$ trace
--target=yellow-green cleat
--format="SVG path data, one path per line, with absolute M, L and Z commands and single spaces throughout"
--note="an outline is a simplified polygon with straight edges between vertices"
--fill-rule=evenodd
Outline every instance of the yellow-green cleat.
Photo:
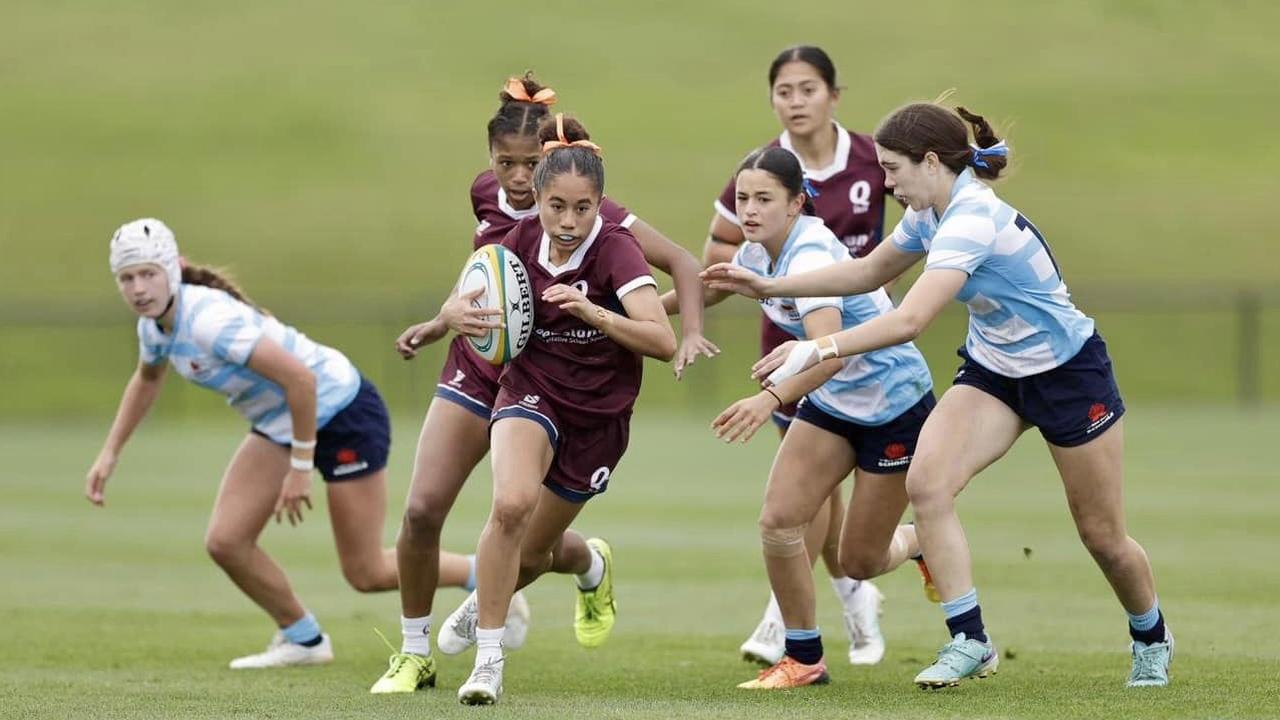
M 600 555 L 604 563 L 604 570 L 602 580 L 598 586 L 589 590 L 579 589 L 576 605 L 574 627 L 576 638 L 580 645 L 587 648 L 598 647 L 606 641 L 612 630 L 616 619 L 616 605 L 613 592 L 613 564 L 611 548 L 607 541 L 599 538 L 592 538 L 586 541 L 589 548 Z
M 371 687 L 370 692 L 374 694 L 399 693 L 411 693 L 424 687 L 434 687 L 436 683 L 437 671 L 434 657 L 398 652 L 391 655 L 389 662 L 389 670 Z

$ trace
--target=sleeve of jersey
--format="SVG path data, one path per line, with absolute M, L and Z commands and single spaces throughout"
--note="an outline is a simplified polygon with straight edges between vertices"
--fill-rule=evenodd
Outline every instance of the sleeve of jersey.
M 604 218 L 621 226 L 630 229 L 638 218 L 635 214 L 630 213 L 626 208 L 611 200 L 606 198 L 602 201 L 600 213 Z
M 946 219 L 938 228 L 926 260 L 925 270 L 944 269 L 956 269 L 972 275 L 992 253 L 995 240 L 994 224 L 990 218 L 982 215 L 959 214 Z
M 205 309 L 192 319 L 191 337 L 197 345 L 225 361 L 240 365 L 246 364 L 263 335 L 263 328 L 250 313 L 230 304 L 220 304 Z
M 821 248 L 816 247 L 810 248 L 801 248 L 792 258 L 787 268 L 787 275 L 793 275 L 819 269 L 835 263 L 837 260 L 832 258 L 830 254 Z M 842 299 L 838 297 L 809 297 L 805 298 L 794 298 L 798 313 L 802 317 L 815 310 L 829 307 L 840 308 L 842 304 Z
M 634 237 L 627 233 L 625 237 L 608 237 L 609 249 L 607 268 L 610 283 L 615 289 L 615 295 L 620 300 L 631 292 L 645 286 L 658 286 L 640 248 Z
M 889 238 L 896 247 L 904 252 L 922 254 L 926 251 L 919 230 L 915 211 L 908 209 L 893 230 Z
M 740 226 L 741 224 L 736 214 L 736 185 L 732 178 L 715 202 L 714 206 L 716 213 L 733 225 Z
M 148 365 L 159 365 L 167 360 L 167 349 L 165 345 L 153 342 L 145 328 L 144 324 L 147 320 L 140 318 L 137 327 L 137 332 L 139 340 L 139 361 Z

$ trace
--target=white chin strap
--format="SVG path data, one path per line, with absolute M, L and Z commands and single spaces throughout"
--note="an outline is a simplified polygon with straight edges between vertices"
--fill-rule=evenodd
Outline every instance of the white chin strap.
M 113 274 L 117 274 L 126 267 L 142 264 L 155 264 L 162 268 L 167 276 L 171 297 L 176 294 L 181 283 L 181 269 L 177 244 L 173 232 L 161 221 L 151 217 L 128 222 L 115 231 L 110 242 L 110 266 Z

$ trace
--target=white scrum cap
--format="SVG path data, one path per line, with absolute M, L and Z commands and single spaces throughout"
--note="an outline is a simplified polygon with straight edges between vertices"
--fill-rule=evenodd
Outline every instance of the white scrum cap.
M 152 218 L 142 218 L 125 224 L 115 231 L 110 243 L 110 266 L 113 274 L 117 274 L 125 267 L 148 263 L 160 266 L 167 275 L 171 294 L 176 293 L 181 282 L 181 270 L 178 249 L 174 234 L 162 221 Z

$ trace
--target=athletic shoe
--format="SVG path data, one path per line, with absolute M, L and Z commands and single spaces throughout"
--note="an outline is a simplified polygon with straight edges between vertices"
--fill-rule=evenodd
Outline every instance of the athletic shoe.
M 264 652 L 234 659 L 229 664 L 230 669 L 261 669 L 282 667 L 326 664 L 333 661 L 334 656 L 330 639 L 327 634 L 321 634 L 321 642 L 314 646 L 305 646 L 285 641 L 282 634 L 277 633 Z
M 787 689 L 811 685 L 825 684 L 829 682 L 829 675 L 824 661 L 820 659 L 817 663 L 810 665 L 803 664 L 788 656 L 784 656 L 782 660 L 759 673 L 758 678 L 736 685 L 740 689 Z
M 885 652 L 885 640 L 879 624 L 879 617 L 882 613 L 883 595 L 876 586 L 869 581 L 862 581 L 854 592 L 844 603 L 843 617 L 850 639 L 849 662 L 854 665 L 875 665 L 883 659 Z
M 1174 640 L 1170 631 L 1166 628 L 1165 638 L 1163 642 L 1149 644 L 1133 641 L 1131 645 L 1133 659 L 1132 668 L 1127 684 L 1128 687 L 1163 687 L 1169 684 L 1169 670 L 1174 650 Z
M 437 646 L 442 653 L 449 655 L 460 654 L 475 643 L 475 630 L 478 617 L 477 593 L 473 591 L 460 606 L 447 617 L 437 634 Z M 525 643 L 529 629 L 530 613 L 529 605 L 522 592 L 517 591 L 512 598 L 504 626 L 503 645 L 505 649 L 518 649 Z
M 391 655 L 389 661 L 389 670 L 371 687 L 370 692 L 374 694 L 395 693 L 411 693 L 424 687 L 432 687 L 436 685 L 437 671 L 434 657 L 398 652 Z
M 600 554 L 604 562 L 604 571 L 600 584 L 595 588 L 588 590 L 579 589 L 575 611 L 574 628 L 576 638 L 580 645 L 587 648 L 594 648 L 603 644 L 611 632 L 616 620 L 616 606 L 613 590 L 613 564 L 611 548 L 607 541 L 599 538 L 592 538 L 586 541 L 589 547 Z
M 502 679 L 504 659 L 499 659 L 475 666 L 468 680 L 458 689 L 458 698 L 460 703 L 468 705 L 491 705 L 497 702 L 502 693 Z
M 758 625 L 750 637 L 740 645 L 739 652 L 744 660 L 767 667 L 775 665 L 781 661 L 785 652 L 785 628 L 781 623 L 766 617 Z
M 914 558 L 922 580 L 923 590 L 926 597 L 930 602 L 937 604 L 942 602 L 942 598 L 934 583 L 930 572 L 926 563 L 922 557 Z
M 984 678 L 996 673 L 998 665 L 998 655 L 992 643 L 968 639 L 964 633 L 959 633 L 941 649 L 935 662 L 917 675 L 914 682 L 923 689 L 950 687 L 958 686 L 960 680 L 968 678 Z

